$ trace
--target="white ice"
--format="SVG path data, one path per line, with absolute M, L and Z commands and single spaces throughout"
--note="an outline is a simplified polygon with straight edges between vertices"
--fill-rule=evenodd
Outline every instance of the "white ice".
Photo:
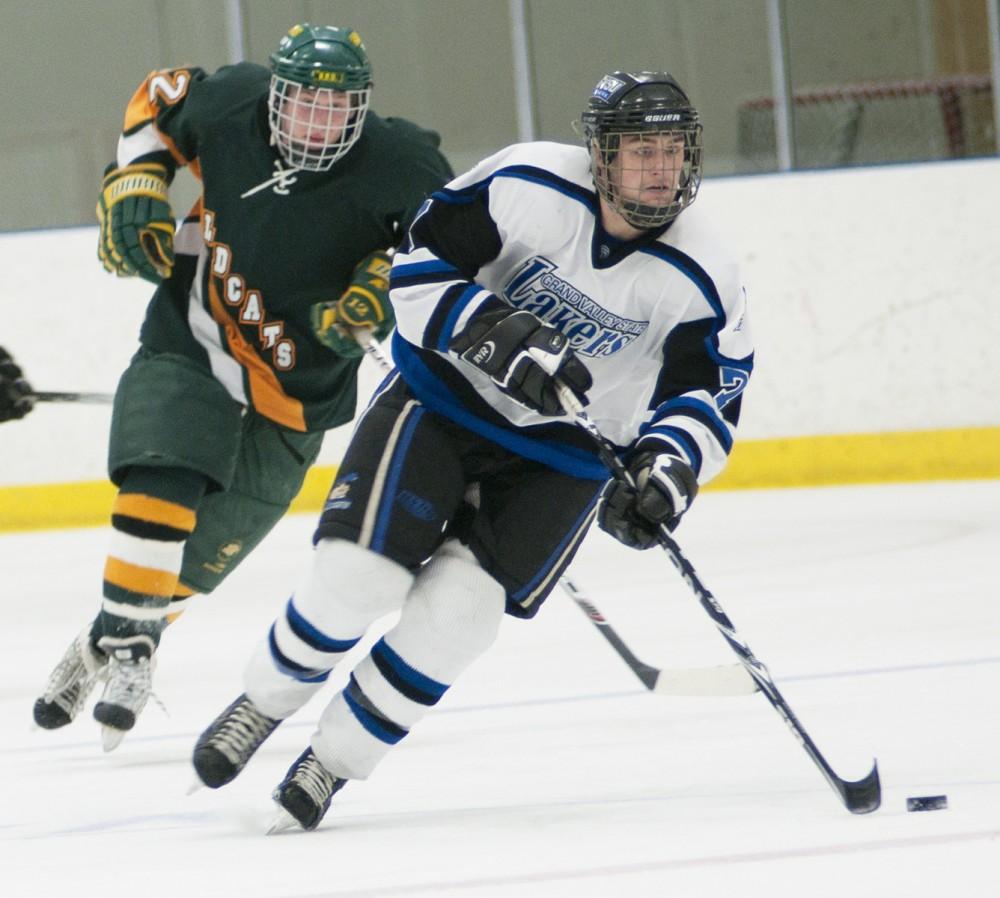
M 347 784 L 317 832 L 265 836 L 274 809 L 268 794 L 306 743 L 323 704 L 344 676 L 277 731 L 238 780 L 222 790 L 186 793 L 194 778 L 188 759 L 197 733 L 240 692 L 244 661 L 289 593 L 308 558 L 312 516 L 289 516 L 215 595 L 202 599 L 165 635 L 154 687 L 166 710 L 151 704 L 118 751 L 105 756 L 89 711 L 62 732 L 32 730 L 30 706 L 70 638 L 96 612 L 107 530 L 6 534 L 0 540 L 4 616 L 0 636 L 0 706 L 3 803 L 0 815 L 0 889 L 5 896 L 301 896 L 673 896 L 695 898 L 922 896 L 972 898 L 1000 896 L 1000 598 L 996 565 L 1000 539 L 1000 481 L 704 494 L 677 534 L 683 548 L 837 773 L 850 780 L 864 776 L 877 756 L 883 783 L 883 807 L 867 817 L 850 815 L 765 698 L 668 698 L 647 693 L 574 604 L 557 589 L 534 621 L 506 620 L 498 641 L 367 781 Z M 735 657 L 660 550 L 634 554 L 594 532 L 572 568 L 573 575 L 641 658 L 660 667 L 725 664 Z M 948 794 L 948 810 L 907 814 L 906 796 Z

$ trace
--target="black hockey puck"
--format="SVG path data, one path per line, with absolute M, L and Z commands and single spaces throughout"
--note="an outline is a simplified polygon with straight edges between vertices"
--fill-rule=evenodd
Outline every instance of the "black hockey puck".
M 908 797 L 906 801 L 907 810 L 912 812 L 919 811 L 927 811 L 943 809 L 947 808 L 947 795 L 937 795 L 935 796 L 920 796 Z

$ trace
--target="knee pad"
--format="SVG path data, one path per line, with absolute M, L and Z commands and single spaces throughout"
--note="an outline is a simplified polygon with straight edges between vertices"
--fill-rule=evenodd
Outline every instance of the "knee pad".
M 387 643 L 410 664 L 435 680 L 448 684 L 477 657 L 488 649 L 495 640 L 504 614 L 506 595 L 504 588 L 482 568 L 470 550 L 456 540 L 448 540 L 418 574 L 402 612 L 399 623 L 386 636 Z
M 504 613 L 506 596 L 504 588 L 480 567 L 471 551 L 456 541 L 448 541 L 418 574 L 397 623 L 354 669 L 354 682 L 334 698 L 322 717 L 311 745 L 325 767 L 347 778 L 366 778 L 386 753 L 417 723 L 464 669 L 494 642 Z
M 331 636 L 347 638 L 361 635 L 374 620 L 401 607 L 415 579 L 410 572 L 390 559 L 346 541 L 338 539 L 322 539 L 317 546 L 310 569 L 294 594 L 293 600 L 296 610 L 316 628 Z
M 246 692 L 267 715 L 277 717 L 287 717 L 321 687 L 329 672 L 346 655 L 375 619 L 401 606 L 414 577 L 394 562 L 346 541 L 324 540 L 317 547 L 310 570 L 282 614 L 278 616 L 268 637 L 258 647 L 245 673 Z

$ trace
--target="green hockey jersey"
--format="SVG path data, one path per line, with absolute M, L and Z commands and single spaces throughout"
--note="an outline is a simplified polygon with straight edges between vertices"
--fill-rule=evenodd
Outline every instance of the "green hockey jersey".
M 380 117 L 369 111 L 359 142 L 327 172 L 288 168 L 271 144 L 267 115 L 268 69 L 244 62 L 209 74 L 195 67 L 152 72 L 130 100 L 117 153 L 117 165 L 154 161 L 165 165 L 172 176 L 178 166 L 188 166 L 201 181 L 202 194 L 175 234 L 176 261 L 172 275 L 157 288 L 148 308 L 140 337 L 142 344 L 156 351 L 180 353 L 207 367 L 235 399 L 285 427 L 301 431 L 324 430 L 350 420 L 355 411 L 357 359 L 341 358 L 317 340 L 310 324 L 310 308 L 317 302 L 337 299 L 349 284 L 355 266 L 373 251 L 396 246 L 425 197 L 451 177 L 450 167 L 438 149 L 439 136 L 405 120 Z

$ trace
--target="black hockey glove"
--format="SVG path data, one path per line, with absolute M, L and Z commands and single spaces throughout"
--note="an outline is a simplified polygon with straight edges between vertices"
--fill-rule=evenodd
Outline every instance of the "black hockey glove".
M 618 479 L 611 480 L 604 489 L 598 507 L 598 525 L 629 548 L 646 549 L 657 543 L 659 526 L 665 523 L 672 531 L 697 494 L 698 484 L 693 469 L 677 456 L 646 451 L 636 455 L 627 465 L 636 485 L 635 490 Z
M 593 383 L 588 370 L 572 351 L 564 334 L 542 322 L 530 312 L 498 310 L 481 314 L 461 333 L 451 341 L 450 348 L 464 360 L 486 373 L 502 391 L 518 402 L 546 416 L 556 416 L 564 412 L 557 390 L 557 380 L 566 384 L 583 404 L 587 403 L 586 392 Z
M 0 422 L 22 418 L 34 408 L 34 399 L 32 395 L 32 388 L 24 378 L 21 368 L 16 364 L 8 352 L 0 346 Z

